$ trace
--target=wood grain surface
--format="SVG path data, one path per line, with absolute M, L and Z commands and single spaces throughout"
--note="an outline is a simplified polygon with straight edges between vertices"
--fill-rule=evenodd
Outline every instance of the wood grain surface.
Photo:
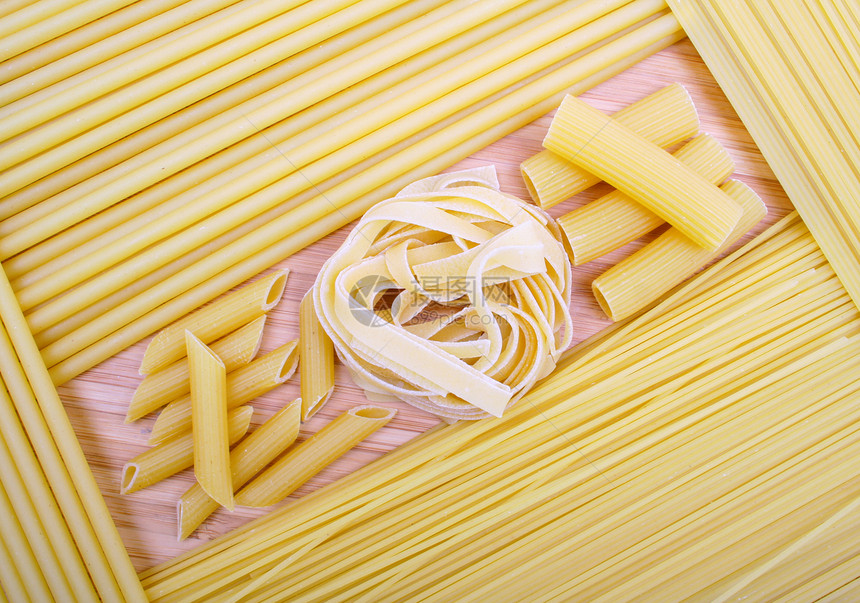
M 124 463 L 144 450 L 154 415 L 128 425 L 123 422 L 128 402 L 141 379 L 137 370 L 148 340 L 143 340 L 61 387 L 60 392 L 85 453 L 136 568 L 140 571 L 211 539 L 268 511 L 240 508 L 231 513 L 223 509 L 216 512 L 188 540 L 177 542 L 176 501 L 193 482 L 192 469 L 127 497 L 119 494 L 120 471 Z M 767 164 L 689 41 L 683 41 L 661 52 L 582 96 L 603 111 L 613 112 L 667 84 L 678 81 L 688 88 L 699 112 L 702 131 L 712 134 L 728 148 L 737 166 L 734 176 L 754 188 L 768 204 L 769 216 L 753 232 L 758 232 L 790 211 L 791 206 Z M 265 352 L 298 335 L 298 305 L 326 258 L 335 250 L 351 227 L 345 227 L 277 265 L 291 270 L 284 298 L 270 314 L 261 351 Z M 397 405 L 398 413 L 392 422 L 318 475 L 281 505 L 285 504 L 370 462 L 437 423 L 437 418 L 405 405 Z M 480 165 L 495 164 L 503 191 L 528 198 L 517 167 L 521 161 L 537 151 L 551 119 L 550 113 L 448 169 L 453 170 Z M 643 243 L 636 242 L 600 260 L 574 270 L 573 309 L 576 329 L 574 343 L 594 334 L 609 324 L 590 295 L 590 280 Z M 336 391 L 327 405 L 302 427 L 301 438 L 305 438 L 341 412 L 366 400 L 361 392 L 338 365 Z M 252 428 L 299 394 L 295 375 L 289 382 L 255 401 Z M 550 212 L 556 217 L 606 191 L 599 185 L 553 208 Z

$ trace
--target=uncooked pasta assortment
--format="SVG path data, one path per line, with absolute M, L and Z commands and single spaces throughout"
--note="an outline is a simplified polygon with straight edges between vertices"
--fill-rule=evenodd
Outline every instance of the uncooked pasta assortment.
M 4 0 L 0 16 L 0 601 L 727 601 L 731 600 L 850 601 L 860 597 L 859 482 L 860 300 L 860 9 L 847 0 L 35 0 Z M 749 141 L 732 146 L 683 84 L 632 86 L 608 114 L 583 93 L 687 37 L 712 73 L 797 210 L 764 226 L 773 192 L 740 169 L 761 157 Z M 187 553 L 137 572 L 115 522 L 134 516 L 137 502 L 156 496 L 174 511 L 141 522 L 165 522 Z M 65 396 L 85 396 L 105 372 L 88 370 L 113 357 L 109 419 L 65 410 Z M 524 125 L 542 137 L 516 157 L 513 176 L 498 170 L 478 152 Z M 308 276 L 295 254 L 349 225 Z M 580 342 L 578 304 L 605 314 L 606 329 Z M 391 435 L 418 415 L 437 425 L 397 448 Z M 97 439 L 114 469 L 89 464 L 78 435 Z M 115 446 L 134 436 L 133 451 L 117 460 Z M 364 459 L 364 467 L 344 473 L 344 457 Z

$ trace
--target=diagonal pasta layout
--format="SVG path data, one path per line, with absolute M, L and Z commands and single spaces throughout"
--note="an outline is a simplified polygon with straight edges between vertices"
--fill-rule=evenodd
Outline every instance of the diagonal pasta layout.
M 860 10 L 847 0 L 217 0 L 5 1 L 0 11 L 0 601 L 384 601 L 729 600 L 740 597 L 804 601 L 860 598 L 860 488 L 855 461 L 860 453 L 860 128 Z M 299 430 L 331 396 L 339 368 L 309 295 L 300 312 L 301 336 L 253 360 L 265 340 L 266 313 L 284 295 L 287 272 L 271 267 L 348 224 L 417 180 L 434 175 L 562 105 L 542 150 L 522 165 L 523 178 L 536 203 L 546 210 L 603 179 L 618 189 L 558 221 L 576 265 L 670 221 L 671 227 L 593 282 L 595 295 L 616 323 L 552 359 L 555 368 L 500 417 L 440 425 L 347 475 L 183 554 L 137 573 L 56 388 L 154 333 L 129 421 L 166 406 L 150 431 L 152 448 L 127 463 L 120 488 L 129 493 L 193 465 L 199 480 L 177 501 L 178 539 L 189 537 L 218 507 L 275 505 L 350 446 L 394 421 L 395 409 L 372 405 L 355 407 L 306 440 Z M 763 216 L 766 207 L 749 186 L 729 179 L 733 158 L 706 134 L 683 86 L 669 86 L 609 118 L 576 97 L 689 35 L 798 210 L 692 277 Z M 250 400 L 281 385 L 300 371 L 303 393 L 253 431 Z M 660 158 L 653 170 L 623 168 L 650 154 Z M 623 215 L 625 235 L 600 222 L 609 215 Z M 606 159 L 607 148 L 627 154 Z

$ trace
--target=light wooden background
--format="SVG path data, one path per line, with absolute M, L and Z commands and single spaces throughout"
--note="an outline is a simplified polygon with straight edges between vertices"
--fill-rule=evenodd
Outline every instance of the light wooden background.
M 123 423 L 126 406 L 140 380 L 137 369 L 148 339 L 144 340 L 60 388 L 60 392 L 94 474 L 137 569 L 142 570 L 216 537 L 269 510 L 238 509 L 232 513 L 219 509 L 193 536 L 181 543 L 176 540 L 175 500 L 194 482 L 191 469 L 133 495 L 119 496 L 119 476 L 124 463 L 147 448 L 146 442 L 154 415 L 129 425 Z M 685 40 L 648 59 L 583 96 L 596 107 L 611 113 L 667 84 L 678 81 L 689 89 L 699 112 L 703 131 L 713 135 L 728 148 L 736 164 L 736 176 L 754 188 L 766 202 L 771 213 L 755 232 L 791 211 L 789 202 L 752 140 L 690 43 Z M 261 352 L 265 352 L 298 335 L 298 303 L 313 281 L 320 266 L 345 237 L 348 226 L 278 264 L 291 270 L 284 299 L 270 314 Z M 394 421 L 305 485 L 292 498 L 299 497 L 366 464 L 437 423 L 435 417 L 401 404 Z M 528 198 L 517 169 L 520 162 L 538 150 L 552 115 L 547 115 L 449 169 L 495 164 L 504 191 Z M 590 295 L 590 280 L 636 247 L 636 243 L 600 261 L 575 269 L 573 309 L 576 329 L 575 342 L 590 336 L 608 324 Z M 315 431 L 345 409 L 365 401 L 362 393 L 338 366 L 336 391 L 328 405 L 302 427 L 302 438 Z M 253 428 L 299 394 L 296 378 L 254 402 Z M 550 210 L 556 217 L 606 190 L 598 186 Z

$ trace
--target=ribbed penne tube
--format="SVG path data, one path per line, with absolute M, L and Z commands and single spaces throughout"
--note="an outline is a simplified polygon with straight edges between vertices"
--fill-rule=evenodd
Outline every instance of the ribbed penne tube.
M 241 505 L 259 507 L 275 504 L 297 489 L 309 479 L 371 434 L 388 423 L 396 412 L 394 409 L 368 405 L 355 407 L 340 415 L 315 434 L 282 457 L 238 492 L 235 497 L 236 504 Z
M 605 272 L 593 281 L 592 289 L 600 306 L 612 320 L 617 321 L 632 315 L 653 302 L 674 286 L 687 278 L 736 241 L 766 215 L 767 209 L 757 194 L 746 185 L 737 180 L 729 180 L 721 188 L 735 200 L 743 209 L 742 217 L 724 244 L 714 253 L 695 244 L 674 228 L 667 230 L 656 239 Z
M 616 249 L 656 228 L 664 222 L 661 218 L 620 191 L 615 190 L 560 217 L 558 222 L 568 241 L 574 265 L 581 265 Z M 676 151 L 673 156 L 714 184 L 719 184 L 734 171 L 734 163 L 725 148 L 714 138 L 707 134 L 701 134 Z
M 299 340 L 300 376 L 300 383 L 302 403 L 302 421 L 307 420 L 322 407 L 331 395 L 334 388 L 334 350 L 332 341 L 321 327 L 314 308 L 312 296 L 308 294 L 302 300 L 300 307 L 300 336 Z
M 187 433 L 152 448 L 133 458 L 123 466 L 120 489 L 121 494 L 129 494 L 154 484 L 194 465 L 194 444 L 192 434 Z M 229 411 L 227 420 L 229 439 L 231 445 L 239 441 L 245 434 L 250 426 L 253 410 L 249 405 Z
M 148 345 L 141 363 L 140 372 L 144 374 L 154 373 L 185 356 L 185 331 L 189 330 L 204 343 L 208 343 L 234 330 L 267 312 L 279 302 L 284 290 L 288 274 L 288 270 L 278 270 L 270 275 L 263 277 L 216 301 L 195 311 L 159 332 Z
M 233 448 L 230 459 L 234 492 L 239 489 L 289 447 L 298 436 L 301 422 L 301 399 L 295 399 L 275 414 Z M 199 484 L 195 484 L 183 494 L 177 504 L 178 537 L 180 541 L 186 538 L 213 512 L 219 507 L 218 503 L 208 496 Z
M 700 126 L 698 115 L 691 98 L 685 88 L 679 84 L 671 84 L 615 113 L 612 117 L 659 146 L 666 147 L 682 141 L 696 134 Z M 522 176 L 532 200 L 545 210 L 599 182 L 599 178 L 549 150 L 543 150 L 523 162 L 520 167 Z
M 242 405 L 271 390 L 288 380 L 295 372 L 298 362 L 298 340 L 292 340 L 273 351 L 227 374 L 227 407 L 232 408 Z M 155 445 L 192 429 L 192 407 L 190 395 L 169 403 L 159 415 L 153 427 L 149 442 Z
M 208 347 L 189 331 L 185 331 L 189 366 L 194 473 L 198 483 L 216 501 L 231 510 L 234 508 L 230 466 L 230 432 L 228 418 L 226 372 L 224 364 Z
M 185 359 L 180 359 L 165 368 L 146 376 L 137 387 L 129 404 L 125 421 L 130 422 L 140 418 L 175 399 L 183 396 L 190 391 L 188 364 Z M 263 330 L 266 320 L 266 314 L 253 320 L 244 326 L 214 342 L 209 347 L 223 362 L 228 373 L 250 362 L 258 352 L 262 339 Z
M 715 251 L 729 235 L 740 217 L 741 208 L 726 194 L 674 158 L 668 153 L 628 128 L 602 113 L 575 96 L 567 95 L 559 108 L 544 140 L 544 146 L 596 175 L 648 208 L 701 246 Z

